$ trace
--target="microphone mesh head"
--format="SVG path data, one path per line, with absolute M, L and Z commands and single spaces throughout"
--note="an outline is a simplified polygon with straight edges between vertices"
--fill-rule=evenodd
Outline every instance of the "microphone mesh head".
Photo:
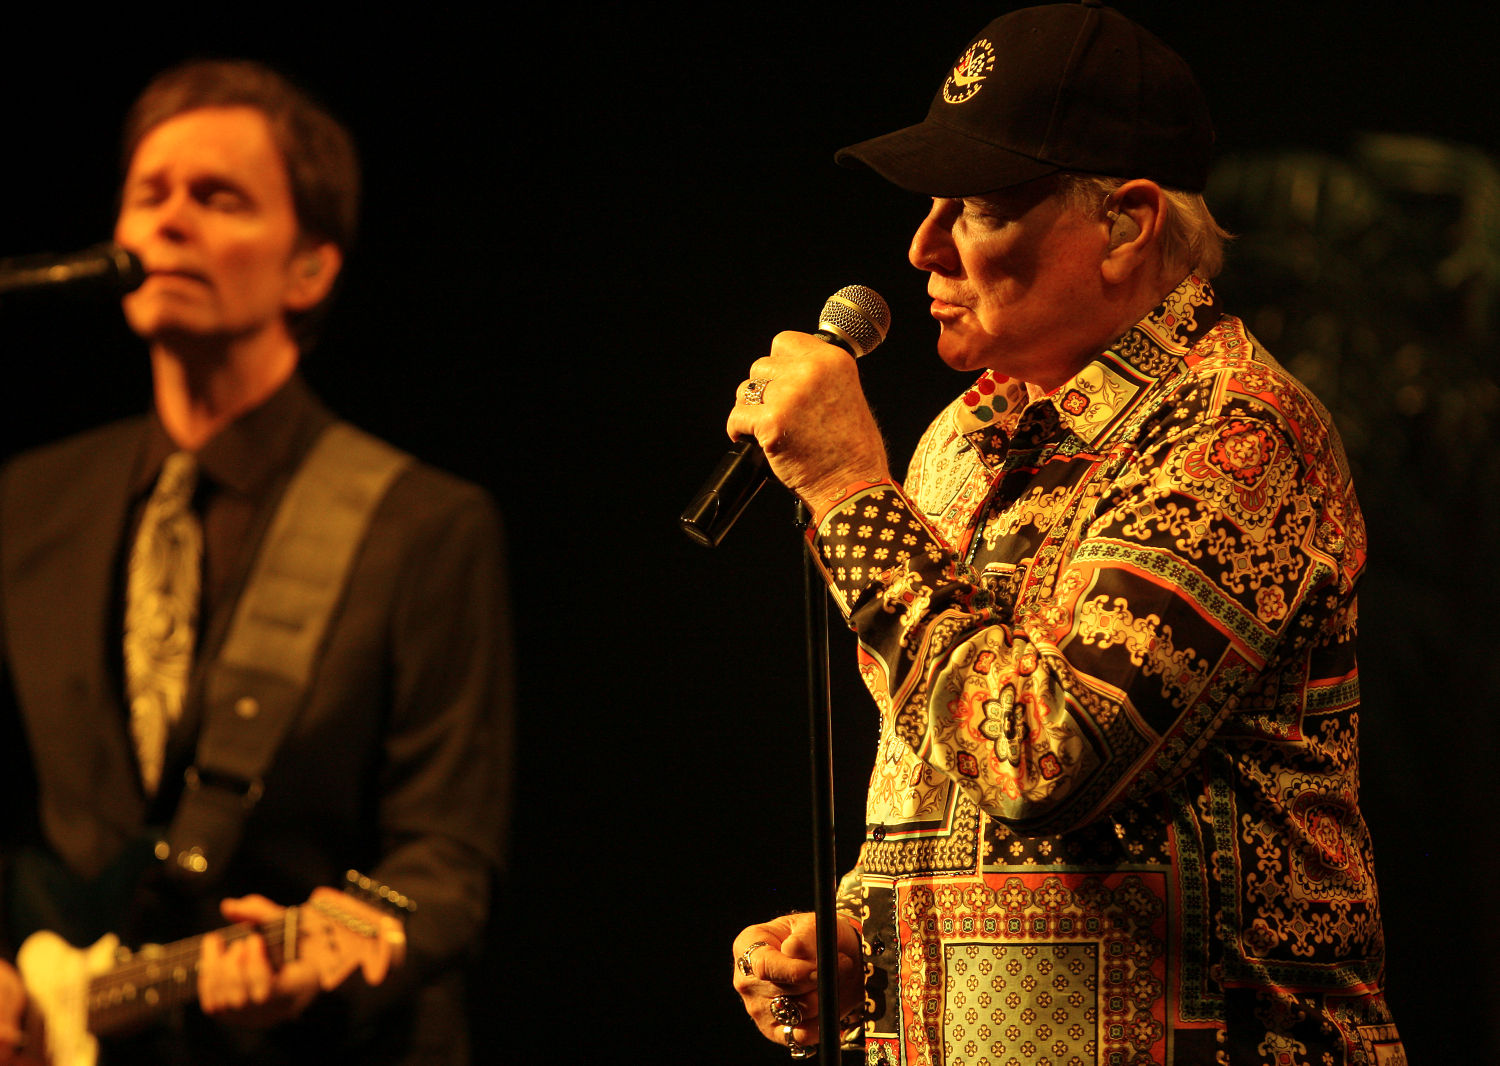
M 891 315 L 886 301 L 870 288 L 859 285 L 850 285 L 841 289 L 828 299 L 821 312 L 818 329 L 833 334 L 846 342 L 857 357 L 867 354 L 884 340 L 890 327 Z

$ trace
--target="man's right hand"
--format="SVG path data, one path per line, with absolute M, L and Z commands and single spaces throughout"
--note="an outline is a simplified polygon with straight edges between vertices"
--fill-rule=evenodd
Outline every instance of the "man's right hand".
M 24 988 L 17 972 L 8 962 L 0 958 L 0 1066 L 6 1066 L 15 1061 L 16 1048 L 22 1044 L 23 1036 L 22 1020 L 26 999 Z
M 8 962 L 0 958 L 0 1066 L 45 1066 L 45 1041 L 40 1015 L 34 1010 L 28 1009 L 28 998 L 18 971 Z
M 816 922 L 813 913 L 799 913 L 745 928 L 734 941 L 734 986 L 741 996 L 746 1009 L 764 1036 L 776 1043 L 786 1044 L 785 1022 L 776 1019 L 772 1002 L 783 996 L 781 1011 L 791 1010 L 799 1016 L 792 1026 L 792 1039 L 801 1046 L 815 1045 L 819 1038 L 816 949 Z M 861 948 L 858 937 L 848 921 L 838 922 L 839 1014 L 842 1018 L 858 1008 L 863 1001 Z
M 855 482 L 872 484 L 890 479 L 884 444 L 861 387 L 855 359 L 846 352 L 811 335 L 787 331 L 774 337 L 771 354 L 752 363 L 748 379 L 740 388 L 725 427 L 732 441 L 753 435 L 761 444 L 774 475 L 807 503 L 814 519 L 818 521 Z

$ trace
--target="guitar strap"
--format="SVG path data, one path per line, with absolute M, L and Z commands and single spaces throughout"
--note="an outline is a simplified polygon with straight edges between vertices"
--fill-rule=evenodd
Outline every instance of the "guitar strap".
M 330 623 L 375 510 L 397 475 L 412 462 L 411 457 L 341 421 L 323 431 L 284 493 L 234 611 L 222 649 L 205 670 L 203 714 L 195 756 L 176 814 L 156 852 L 173 878 L 200 891 L 217 880 L 239 845 L 247 819 L 263 793 L 263 779 L 282 741 L 304 703 Z

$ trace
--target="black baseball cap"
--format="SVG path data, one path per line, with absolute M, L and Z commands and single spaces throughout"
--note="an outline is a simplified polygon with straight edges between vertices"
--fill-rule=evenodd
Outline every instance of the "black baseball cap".
M 862 163 L 902 188 L 925 195 L 956 197 L 979 195 L 1065 170 L 1128 178 L 1148 178 L 1173 188 L 1200 192 L 1206 184 L 1214 136 L 1204 96 L 1186 63 L 1157 37 L 1098 0 L 1023 8 L 993 21 L 964 49 L 934 99 L 924 122 L 840 150 L 835 157 L 840 164 Z

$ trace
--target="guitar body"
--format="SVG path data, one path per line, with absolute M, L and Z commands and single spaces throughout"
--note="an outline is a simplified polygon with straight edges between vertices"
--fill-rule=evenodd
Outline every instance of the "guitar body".
M 98 1039 L 88 1028 L 88 1003 L 90 979 L 108 972 L 115 964 L 119 943 L 115 935 L 106 935 L 88 949 L 78 949 L 56 934 L 43 930 L 26 939 L 17 956 L 17 966 L 34 1008 L 42 1016 L 47 1062 L 52 1066 L 95 1066 L 98 1058 Z

